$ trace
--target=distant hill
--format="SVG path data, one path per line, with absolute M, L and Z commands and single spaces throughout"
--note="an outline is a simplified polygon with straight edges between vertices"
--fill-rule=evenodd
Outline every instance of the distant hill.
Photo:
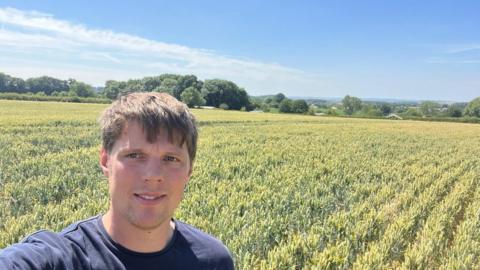
M 360 97 L 361 100 L 366 103 L 382 103 L 405 104 L 419 104 L 427 100 L 400 99 L 388 98 L 362 98 Z M 342 101 L 343 97 L 310 97 L 290 96 L 287 98 L 294 99 L 299 99 L 310 100 L 315 101 L 313 100 L 325 101 L 330 104 L 334 103 L 338 103 Z M 456 101 L 440 100 L 429 100 L 427 101 L 432 101 L 441 104 L 447 104 L 449 105 L 455 103 L 463 103 L 461 102 Z

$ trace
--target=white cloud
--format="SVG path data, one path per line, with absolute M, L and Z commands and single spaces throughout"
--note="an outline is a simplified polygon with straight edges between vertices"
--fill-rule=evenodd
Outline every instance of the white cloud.
M 461 44 L 451 45 L 447 46 L 446 50 L 445 51 L 446 53 L 451 54 L 463 53 L 476 51 L 480 50 L 480 44 L 476 43 L 478 44 L 471 43 L 473 44 Z
M 450 58 L 434 57 L 430 57 L 432 58 L 428 58 L 424 61 L 427 63 L 434 64 L 476 64 L 480 63 L 480 59 L 454 59 Z
M 122 62 L 122 61 L 117 58 L 112 56 L 110 53 L 104 52 L 86 52 L 81 55 L 82 60 L 83 59 L 88 60 L 100 60 L 98 61 L 106 60 L 110 62 L 116 63 L 118 64 Z
M 29 51 L 30 57 L 40 50 L 49 50 L 50 53 L 39 55 L 37 60 L 45 58 L 43 71 L 54 73 L 49 75 L 59 77 L 66 75 L 98 85 L 113 77 L 117 79 L 126 79 L 164 73 L 194 74 L 203 79 L 216 78 L 222 78 L 231 80 L 255 94 L 283 91 L 292 94 L 301 93 L 300 89 L 307 89 L 311 93 L 322 86 L 323 77 L 273 63 L 265 63 L 248 59 L 240 59 L 228 56 L 223 56 L 211 51 L 151 40 L 132 35 L 105 30 L 89 28 L 85 26 L 56 19 L 51 15 L 33 11 L 24 11 L 11 8 L 0 8 L 0 51 L 10 50 L 10 63 L 0 64 L 3 72 L 20 72 L 22 63 L 12 60 L 27 56 L 18 52 L 18 48 Z M 36 73 L 43 68 L 38 63 L 30 66 L 30 74 Z M 25 59 L 23 65 L 30 60 Z M 36 66 L 39 70 L 35 71 Z
M 16 32 L 3 29 L 0 29 L 0 46 L 23 47 L 27 48 L 29 47 L 33 49 L 36 48 L 62 49 L 80 45 L 80 43 L 69 40 L 62 38 L 50 36 L 42 34 L 28 33 Z
M 480 64 L 480 43 L 466 43 L 464 44 L 439 44 L 429 45 L 430 48 L 434 49 L 435 55 L 424 59 L 424 62 L 430 64 L 455 65 L 465 65 Z

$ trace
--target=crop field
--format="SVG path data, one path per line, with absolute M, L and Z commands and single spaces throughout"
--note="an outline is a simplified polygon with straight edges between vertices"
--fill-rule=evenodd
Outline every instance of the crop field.
M 200 123 L 199 147 L 193 174 L 183 201 L 175 216 L 220 238 L 232 251 L 237 269 L 480 269 L 480 124 L 471 124 L 317 117 L 296 115 L 251 113 L 214 110 L 193 110 Z M 106 105 L 7 101 L 0 100 L 0 249 L 41 228 L 58 231 L 74 222 L 107 211 L 107 183 L 98 166 L 99 134 L 96 119 Z

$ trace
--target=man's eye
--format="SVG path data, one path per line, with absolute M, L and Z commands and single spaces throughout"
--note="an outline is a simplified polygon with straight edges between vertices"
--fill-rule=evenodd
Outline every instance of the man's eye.
M 137 159 L 141 157 L 140 153 L 130 153 L 126 155 L 127 157 L 133 159 Z
M 166 156 L 165 159 L 166 161 L 170 161 L 173 162 L 178 160 L 176 157 L 172 156 Z

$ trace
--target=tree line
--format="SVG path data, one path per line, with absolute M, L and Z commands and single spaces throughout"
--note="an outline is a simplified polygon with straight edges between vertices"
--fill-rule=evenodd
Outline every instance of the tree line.
M 418 104 L 400 104 L 380 102 L 364 102 L 360 98 L 348 95 L 344 97 L 339 104 L 328 104 L 322 100 L 289 99 L 282 93 L 260 97 L 250 97 L 245 89 L 238 86 L 233 82 L 220 79 L 200 80 L 194 75 L 162 74 L 158 76 L 152 76 L 124 81 L 108 80 L 104 87 L 96 88 L 88 84 L 73 79 L 63 80 L 47 76 L 23 79 L 0 73 L 0 93 L 15 93 L 9 98 L 20 99 L 16 94 L 27 94 L 34 95 L 36 100 L 53 100 L 78 102 L 79 98 L 107 102 L 127 93 L 142 91 L 152 91 L 168 93 L 185 103 L 190 107 L 201 106 L 208 106 L 225 109 L 250 111 L 254 109 L 269 112 L 312 114 L 345 115 L 363 117 L 384 117 L 393 113 L 407 118 L 430 117 L 448 117 L 452 118 L 469 117 L 480 117 L 480 97 L 466 103 L 441 104 L 431 101 L 425 101 Z
M 265 112 L 295 113 L 304 114 L 313 114 L 315 113 L 313 104 L 308 104 L 306 100 L 302 99 L 290 99 L 286 97 L 283 93 L 276 93 L 278 94 L 258 97 L 252 98 L 253 105 L 257 110 L 261 110 Z
M 465 102 L 461 102 L 449 104 L 442 104 L 432 101 L 424 101 L 418 104 L 400 104 L 376 102 L 364 103 L 360 98 L 347 95 L 342 100 L 341 105 L 342 112 L 337 112 L 337 114 L 343 113 L 347 115 L 371 117 L 386 116 L 394 113 L 408 118 L 414 118 L 418 117 L 427 118 L 432 118 L 436 117 L 441 118 L 480 117 L 480 96 L 467 103 Z
M 43 76 L 35 78 L 30 78 L 26 80 L 14 77 L 0 72 L 0 93 L 11 93 L 28 94 L 26 93 L 53 96 L 69 96 L 90 97 L 94 97 L 96 94 L 93 87 L 85 83 L 74 80 L 75 79 L 62 80 L 47 76 Z
M 115 81 L 111 80 L 107 81 L 103 92 L 105 96 L 112 99 L 120 95 L 130 92 L 146 91 L 163 92 L 168 93 L 187 104 L 191 107 L 196 106 L 209 106 L 226 109 L 241 110 L 252 110 L 253 108 L 250 102 L 249 96 L 245 90 L 229 80 L 214 79 L 201 81 L 194 75 L 163 74 L 158 76 L 147 77 L 125 81 Z
M 253 110 L 248 93 L 242 88 L 232 82 L 227 80 L 215 79 L 201 81 L 194 75 L 163 74 L 158 76 L 146 77 L 139 79 L 132 79 L 125 81 L 110 80 L 106 82 L 105 87 L 97 89 L 85 83 L 77 81 L 73 79 L 63 80 L 57 79 L 52 77 L 44 76 L 25 80 L 0 73 L 0 93 L 8 93 L 29 94 L 51 96 L 65 96 L 94 97 L 114 99 L 121 95 L 132 92 L 145 91 L 152 91 L 168 93 L 192 107 L 197 106 L 209 106 L 226 109 L 241 110 Z

